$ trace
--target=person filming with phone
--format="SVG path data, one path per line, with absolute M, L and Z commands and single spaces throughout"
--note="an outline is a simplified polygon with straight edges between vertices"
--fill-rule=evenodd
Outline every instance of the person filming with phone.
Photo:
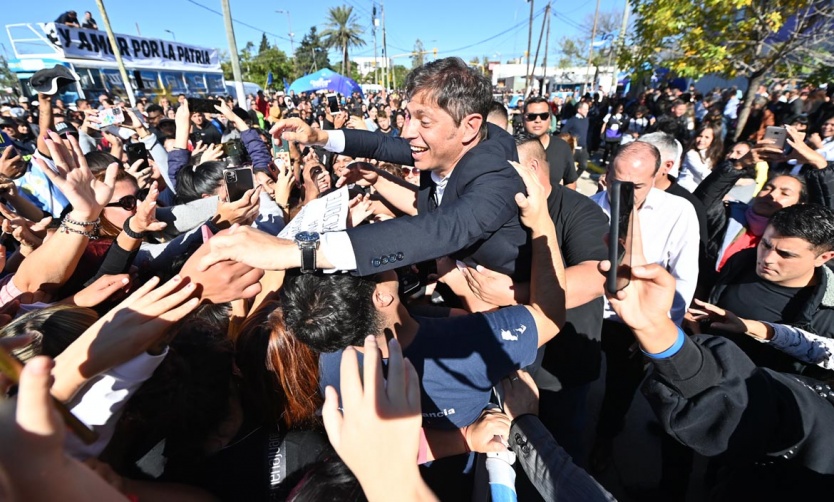
M 611 164 L 606 179 L 610 186 L 615 185 L 629 187 L 633 194 L 620 201 L 623 209 L 632 204 L 634 214 L 640 214 L 639 223 L 644 236 L 643 249 L 647 262 L 659 264 L 676 278 L 676 294 L 668 315 L 676 325 L 680 325 L 694 294 L 698 276 L 699 242 L 699 223 L 693 206 L 684 199 L 654 188 L 654 178 L 661 165 L 661 155 L 654 145 L 642 142 L 634 142 L 622 147 Z M 602 348 L 606 355 L 606 389 L 597 430 L 597 440 L 591 457 L 592 469 L 603 471 L 610 459 L 613 439 L 622 429 L 625 415 L 631 403 L 635 391 L 643 376 L 643 360 L 631 350 L 634 340 L 631 330 L 622 322 L 606 301 L 602 333 Z M 623 226 L 622 215 L 612 214 L 612 195 L 609 189 L 591 197 L 611 219 L 618 218 Z M 629 258 L 631 250 L 625 249 L 624 257 Z

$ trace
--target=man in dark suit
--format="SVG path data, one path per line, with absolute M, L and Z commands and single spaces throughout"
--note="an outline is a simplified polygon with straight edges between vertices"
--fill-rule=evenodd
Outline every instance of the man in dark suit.
M 521 280 L 529 277 L 529 250 L 526 233 L 519 223 L 514 196 L 525 189 L 520 178 L 507 160 L 518 160 L 515 143 L 509 134 L 485 122 L 492 103 L 491 82 L 457 58 L 447 58 L 423 65 L 410 73 L 406 82 L 408 99 L 406 122 L 400 139 L 356 130 L 332 131 L 313 130 L 300 121 L 291 119 L 277 122 L 272 134 L 307 145 L 323 145 L 328 150 L 349 155 L 414 166 L 421 170 L 421 186 L 416 190 L 376 170 L 356 170 L 350 173 L 346 182 L 354 182 L 361 178 L 406 216 L 380 223 L 322 235 L 319 251 L 316 255 L 316 268 L 349 270 L 368 275 L 448 255 L 474 265 L 479 264 Z M 301 266 L 301 253 L 294 242 L 260 235 L 247 229 L 240 230 L 213 243 L 212 259 L 236 259 L 264 269 L 285 269 Z

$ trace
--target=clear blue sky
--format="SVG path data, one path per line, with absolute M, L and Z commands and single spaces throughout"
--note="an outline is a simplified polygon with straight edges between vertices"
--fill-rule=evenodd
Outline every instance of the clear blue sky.
M 486 56 L 493 60 L 505 60 L 523 55 L 526 48 L 529 11 L 530 4 L 525 0 L 386 0 L 385 5 L 385 18 L 390 56 L 412 51 L 416 38 L 421 39 L 426 49 L 438 48 L 440 57 L 455 55 L 466 58 Z M 138 27 L 143 36 L 172 39 L 165 30 L 174 31 L 177 41 L 228 51 L 222 17 L 206 8 L 221 12 L 221 0 L 104 0 L 115 32 L 136 35 Z M 287 14 L 277 14 L 275 10 L 289 10 L 296 46 L 313 25 L 323 30 L 328 7 L 341 5 L 353 6 L 364 31 L 365 46 L 354 49 L 351 54 L 359 56 L 373 56 L 373 35 L 371 29 L 372 0 L 312 0 L 291 2 L 287 0 L 230 0 L 238 47 L 251 40 L 257 45 L 263 32 L 284 51 L 290 52 Z M 63 11 L 74 8 L 82 18 L 84 11 L 90 10 L 101 26 L 101 17 L 93 0 L 41 0 L 35 5 L 27 0 L 3 0 L 2 24 L 44 22 L 53 20 Z M 595 2 L 557 0 L 552 5 L 556 14 L 551 21 L 550 58 L 557 58 L 556 41 L 563 36 L 577 36 L 578 26 L 586 16 L 594 13 Z M 601 11 L 623 11 L 625 0 L 601 0 Z M 4 55 L 13 56 L 5 28 L 0 39 Z M 533 53 L 541 25 L 542 15 L 535 20 L 533 31 Z M 535 11 L 545 8 L 546 0 L 535 0 Z M 331 60 L 334 64 L 341 59 L 339 55 L 331 53 Z M 398 64 L 411 65 L 407 58 L 397 59 Z M 381 30 L 377 41 L 381 47 Z

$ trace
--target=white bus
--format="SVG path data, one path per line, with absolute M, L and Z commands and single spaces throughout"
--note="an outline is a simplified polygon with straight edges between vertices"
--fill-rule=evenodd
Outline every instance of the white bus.
M 127 99 L 124 84 L 116 63 L 113 49 L 104 31 L 70 27 L 59 23 L 23 23 L 6 25 L 6 31 L 11 42 L 15 57 L 9 61 L 9 67 L 17 75 L 25 95 L 33 99 L 36 95 L 29 85 L 29 80 L 36 71 L 59 64 L 69 67 L 79 75 L 80 80 L 76 86 L 67 88 L 58 97 L 69 104 L 80 98 L 94 101 L 103 93 Z M 217 50 L 193 46 L 172 41 L 119 34 L 115 35 L 134 93 L 138 97 L 145 96 L 153 100 L 162 96 L 175 97 L 180 94 L 191 96 L 225 95 L 226 88 Z

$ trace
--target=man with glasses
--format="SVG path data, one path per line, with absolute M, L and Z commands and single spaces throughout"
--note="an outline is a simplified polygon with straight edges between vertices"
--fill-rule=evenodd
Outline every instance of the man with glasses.
M 550 120 L 550 106 L 544 98 L 538 97 L 532 97 L 525 104 L 523 110 L 524 129 L 529 136 L 537 138 L 545 149 L 546 158 L 550 168 L 550 179 L 552 183 L 558 183 L 575 190 L 578 177 L 570 146 L 562 139 L 549 134 Z

